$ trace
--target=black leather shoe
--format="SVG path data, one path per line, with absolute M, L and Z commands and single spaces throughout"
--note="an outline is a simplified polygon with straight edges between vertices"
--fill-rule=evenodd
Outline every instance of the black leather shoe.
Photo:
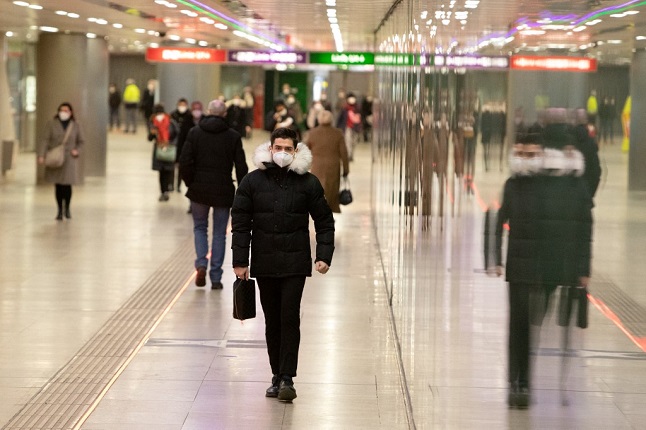
M 290 402 L 297 397 L 296 391 L 293 384 L 291 378 L 287 379 L 284 379 L 280 381 L 278 393 L 278 400 L 286 402 Z
M 273 375 L 272 380 L 272 384 L 266 391 L 266 397 L 278 397 L 280 378 L 278 375 Z
M 213 290 L 219 290 L 223 289 L 223 284 L 220 282 L 213 282 L 211 288 Z
M 56 217 L 56 220 L 63 220 L 63 215 L 62 211 L 59 211 Z

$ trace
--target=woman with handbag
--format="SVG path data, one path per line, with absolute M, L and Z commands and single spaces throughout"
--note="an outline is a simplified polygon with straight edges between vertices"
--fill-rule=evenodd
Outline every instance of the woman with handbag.
M 83 135 L 80 126 L 74 117 L 73 108 L 69 103 L 65 102 L 59 105 L 57 115 L 47 123 L 45 135 L 38 151 L 38 165 L 45 165 L 45 181 L 55 184 L 55 194 L 58 207 L 57 220 L 62 220 L 64 215 L 66 219 L 71 219 L 70 206 L 72 194 L 72 185 L 79 184 L 79 166 L 78 161 L 81 147 L 84 143 Z
M 172 185 L 174 176 L 175 162 L 177 153 L 176 140 L 178 133 L 178 128 L 175 122 L 168 113 L 165 113 L 163 105 L 159 104 L 154 106 L 154 112 L 149 120 L 150 130 L 148 141 L 154 141 L 152 156 L 152 169 L 159 172 L 159 179 L 161 194 L 159 198 L 159 202 L 164 202 L 169 200 L 169 190 Z
M 317 177 L 323 186 L 325 198 L 334 213 L 341 213 L 339 197 L 341 176 L 346 180 L 349 172 L 349 161 L 347 149 L 343 133 L 339 129 L 332 126 L 333 116 L 331 112 L 324 110 L 317 114 L 317 120 L 319 125 L 308 132 L 305 142 L 312 152 L 312 162 L 311 173 Z

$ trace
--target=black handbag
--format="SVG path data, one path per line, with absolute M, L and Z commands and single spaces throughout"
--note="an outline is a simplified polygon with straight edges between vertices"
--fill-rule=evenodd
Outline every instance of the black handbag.
M 238 278 L 233 285 L 233 318 L 240 320 L 255 318 L 256 314 L 255 282 L 253 279 L 245 280 Z
M 353 200 L 352 191 L 351 193 L 349 181 L 347 177 L 343 177 L 342 182 L 342 188 L 340 192 L 339 193 L 339 204 L 342 205 L 349 205 Z

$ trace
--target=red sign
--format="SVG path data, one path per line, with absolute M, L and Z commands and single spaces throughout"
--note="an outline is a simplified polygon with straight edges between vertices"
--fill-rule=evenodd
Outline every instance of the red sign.
M 206 48 L 165 47 L 147 48 L 146 55 L 146 60 L 149 62 L 187 63 L 220 63 L 226 61 L 226 51 L 222 50 Z
M 563 57 L 565 56 L 553 57 L 523 56 L 511 56 L 511 68 L 517 70 L 532 70 L 555 71 L 586 72 L 593 72 L 597 70 L 597 60 L 592 58 L 572 57 Z

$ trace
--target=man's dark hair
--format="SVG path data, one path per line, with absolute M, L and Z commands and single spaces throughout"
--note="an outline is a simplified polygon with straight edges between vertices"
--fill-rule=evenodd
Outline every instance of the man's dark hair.
M 291 139 L 294 144 L 295 149 L 298 143 L 298 137 L 297 133 L 293 130 L 288 128 L 278 128 L 271 133 L 270 141 L 272 146 L 277 138 L 286 139 Z

